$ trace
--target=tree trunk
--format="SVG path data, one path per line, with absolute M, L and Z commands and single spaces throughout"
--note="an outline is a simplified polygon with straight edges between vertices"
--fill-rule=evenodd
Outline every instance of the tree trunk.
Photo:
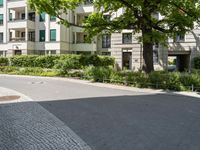
M 152 35 L 152 29 L 144 29 L 142 30 L 143 44 L 143 63 L 142 70 L 146 72 L 146 73 L 150 73 L 150 72 L 154 71 L 153 56 L 153 45 L 154 45 L 151 37 Z

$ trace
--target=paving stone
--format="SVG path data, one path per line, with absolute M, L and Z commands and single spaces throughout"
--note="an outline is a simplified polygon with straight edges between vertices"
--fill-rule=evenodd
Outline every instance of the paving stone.
M 0 106 L 0 150 L 90 150 L 91 148 L 81 139 L 68 127 L 61 121 L 38 104 L 34 102 L 25 102 L 27 103 L 5 104 Z

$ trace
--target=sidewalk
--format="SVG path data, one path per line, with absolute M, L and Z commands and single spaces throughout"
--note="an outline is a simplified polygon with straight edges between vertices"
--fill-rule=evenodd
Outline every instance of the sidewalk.
M 30 101 L 28 102 L 32 101 L 32 99 L 23 94 L 18 92 L 14 90 L 9 89 L 2 87 L 0 87 L 0 104 L 12 103 L 25 102 Z
M 47 150 L 52 149 L 52 150 L 56 149 L 61 150 L 91 150 L 91 148 L 75 133 L 64 123 L 62 121 L 45 109 L 40 105 L 21 93 L 7 88 L 0 87 L 0 133 L 1 137 L 0 144 L 0 150 Z M 14 100 L 9 100 L 10 97 L 12 99 L 17 98 Z
M 0 77 L 9 77 L 26 78 L 47 79 L 56 80 L 72 82 L 77 83 L 89 85 L 94 86 L 105 88 L 109 88 L 121 90 L 125 90 L 139 93 L 148 94 L 162 94 L 179 95 L 188 96 L 193 97 L 200 98 L 200 94 L 196 92 L 192 92 L 184 91 L 180 92 L 174 91 L 167 91 L 160 89 L 161 90 L 156 89 L 140 88 L 126 86 L 113 84 L 105 83 L 92 82 L 87 80 L 83 80 L 70 78 L 54 77 L 45 77 L 35 76 L 17 75 L 12 75 L 0 74 Z

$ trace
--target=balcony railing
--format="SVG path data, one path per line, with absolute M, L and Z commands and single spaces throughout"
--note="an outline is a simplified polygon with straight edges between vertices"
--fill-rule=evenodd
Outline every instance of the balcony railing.
M 25 37 L 16 37 L 14 38 L 10 38 L 10 42 L 24 42 L 25 41 Z

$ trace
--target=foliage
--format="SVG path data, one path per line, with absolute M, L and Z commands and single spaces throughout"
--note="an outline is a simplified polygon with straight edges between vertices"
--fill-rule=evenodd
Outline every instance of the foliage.
M 0 57 L 0 66 L 8 66 L 9 64 L 9 59 L 5 57 Z
M 112 71 L 112 68 L 108 67 L 99 67 L 89 66 L 91 67 L 87 67 L 84 72 L 84 76 L 87 78 L 92 79 L 96 82 L 102 82 L 108 80 L 109 82 Z
M 111 73 L 110 78 L 110 82 L 113 83 L 119 83 L 120 84 L 124 83 L 124 78 L 123 74 L 117 71 L 113 70 Z
M 87 66 L 91 65 L 96 66 L 113 66 L 115 62 L 114 58 L 112 57 L 106 56 L 90 55 L 81 55 L 80 60 L 80 64 L 84 65 L 82 66 Z
M 85 24 L 81 27 L 84 27 L 87 33 L 89 33 L 89 38 L 99 34 L 120 31 L 123 29 L 132 29 L 134 34 L 140 32 L 142 36 L 138 37 L 139 41 L 143 42 L 143 48 L 144 52 L 143 54 L 144 60 L 143 67 L 144 71 L 148 73 L 153 71 L 153 44 L 158 42 L 164 45 L 166 44 L 165 40 L 169 37 L 175 37 L 176 34 L 182 34 L 192 30 L 195 26 L 195 22 L 198 22 L 200 17 L 200 2 L 197 0 L 156 0 L 143 0 L 145 1 L 137 0 L 119 0 L 115 1 L 107 0 L 95 0 L 94 4 L 97 10 L 91 14 L 85 21 Z M 76 25 L 63 18 L 62 13 L 67 14 L 69 10 L 73 10 L 82 3 L 85 2 L 82 0 L 28 0 L 30 7 L 40 13 L 45 12 L 52 16 L 55 16 L 60 19 L 60 23 L 61 23 L 67 26 Z M 122 7 L 124 13 L 121 15 L 116 15 L 115 12 L 121 12 Z M 104 14 L 108 14 L 111 16 L 111 20 L 104 16 Z M 158 12 L 164 17 L 156 17 Z
M 61 69 L 61 72 L 65 73 L 68 71 L 66 70 L 75 69 L 80 69 L 83 67 L 90 66 L 88 65 L 99 66 L 113 66 L 114 64 L 114 58 L 105 56 L 91 55 L 81 55 L 67 54 L 69 55 L 53 56 L 30 56 L 32 55 L 24 56 L 16 56 L 9 58 L 11 63 L 11 66 L 20 67 L 31 67 L 48 68 L 52 69 L 53 68 Z M 3 61 L 6 61 L 6 64 L 5 63 L 3 64 L 8 65 L 8 58 L 2 58 L 0 56 L 0 65 L 2 60 Z
M 59 56 L 37 56 L 34 62 L 34 63 L 36 67 L 47 68 L 53 68 L 55 64 L 55 61 L 59 59 Z
M 196 69 L 200 69 L 200 55 L 199 57 L 195 57 L 194 60 L 194 68 Z
M 125 74 L 126 76 L 126 81 L 127 83 L 125 84 L 138 87 L 147 87 L 148 82 L 148 78 L 147 74 L 140 72 L 129 72 Z
M 55 68 L 60 70 L 61 74 L 66 74 L 70 71 L 68 70 L 75 69 L 80 69 L 81 65 L 80 66 L 79 59 L 81 57 L 74 55 L 65 55 L 67 56 L 62 56 L 60 59 L 55 61 Z
M 22 55 L 20 56 L 15 56 L 10 58 L 11 66 L 20 67 L 35 67 L 35 59 L 39 56 L 34 56 L 26 55 L 28 56 Z
M 4 67 L 0 67 L 0 73 L 9 74 L 24 75 L 40 76 L 60 76 L 59 72 L 58 72 L 55 70 L 49 70 L 41 68 L 35 67 L 27 67 L 23 68 L 19 67 L 5 66 Z

